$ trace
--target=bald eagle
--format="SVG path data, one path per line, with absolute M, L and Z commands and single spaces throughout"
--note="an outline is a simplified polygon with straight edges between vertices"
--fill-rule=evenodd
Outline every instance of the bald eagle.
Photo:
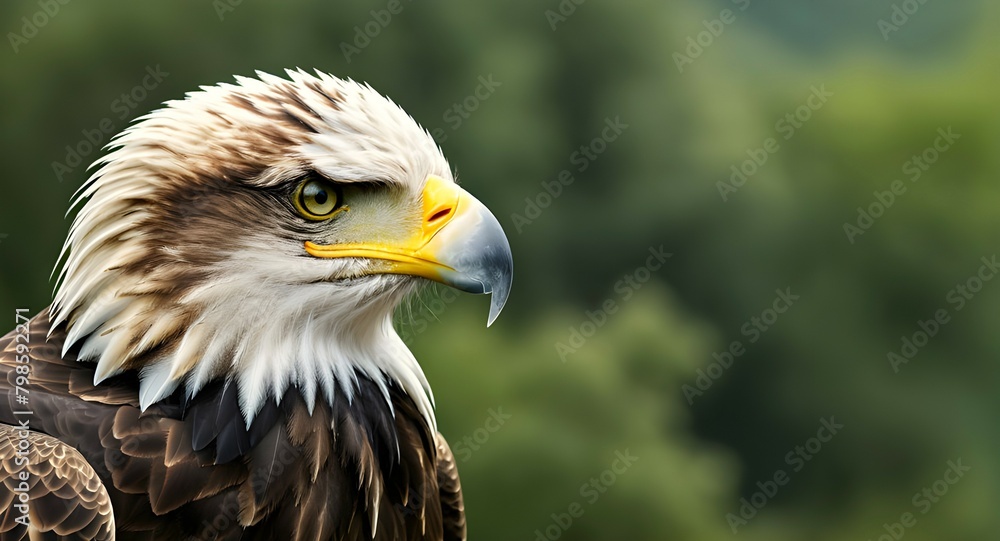
M 396 306 L 430 279 L 467 292 L 492 294 L 488 324 L 494 321 L 508 297 L 512 276 L 511 250 L 499 222 L 484 205 L 456 184 L 450 166 L 429 134 L 395 104 L 365 84 L 296 69 L 283 78 L 262 73 L 197 91 L 139 119 L 116 138 L 72 203 L 80 207 L 65 241 L 53 304 L 0 339 L 0 390 L 7 400 L 0 410 L 0 539 L 465 540 L 464 505 L 454 456 L 436 427 L 431 390 L 418 362 L 392 327 Z

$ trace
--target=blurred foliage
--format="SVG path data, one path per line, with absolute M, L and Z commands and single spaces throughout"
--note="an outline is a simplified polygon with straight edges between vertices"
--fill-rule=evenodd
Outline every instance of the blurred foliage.
M 1000 529 L 997 415 L 1000 343 L 994 329 L 1000 286 L 989 282 L 959 312 L 946 296 L 997 251 L 1000 196 L 999 7 L 985 0 L 809 3 L 791 1 L 621 2 L 409 2 L 383 26 L 372 13 L 389 3 L 185 1 L 176 2 L 70 2 L 21 46 L 0 52 L 4 176 L 0 182 L 0 306 L 40 309 L 50 301 L 50 273 L 69 224 L 62 215 L 72 193 L 87 177 L 82 165 L 59 181 L 51 166 L 107 116 L 121 130 L 114 103 L 156 65 L 170 75 L 130 112 L 135 117 L 194 88 L 244 74 L 301 66 L 369 82 L 434 131 L 464 184 L 492 208 L 507 228 L 517 261 L 515 287 L 504 316 L 485 330 L 486 301 L 429 291 L 400 314 L 400 324 L 435 388 L 441 430 L 457 445 L 484 434 L 485 420 L 498 408 L 511 417 L 461 462 L 473 540 L 534 539 L 575 502 L 584 510 L 559 537 L 566 540 L 726 539 L 732 535 L 727 519 L 786 463 L 785 455 L 815 435 L 825 417 L 845 425 L 737 534 L 761 540 L 876 539 L 906 511 L 917 516 L 906 540 L 987 539 Z M 942 308 L 953 318 L 896 374 L 886 356 Z M 864 234 L 849 240 L 843 229 L 898 178 L 908 188 Z M 787 287 L 801 298 L 752 345 L 741 329 Z M 781 146 L 736 192 L 720 198 L 718 185 L 771 136 Z M 950 127 L 961 136 L 917 182 L 910 182 L 904 165 Z M 747 350 L 690 405 L 683 392 L 736 339 Z M 912 498 L 941 479 L 948 460 L 960 458 L 972 469 L 923 514 Z M 609 299 L 617 309 L 578 350 L 562 360 L 556 346 Z M 626 301 L 616 283 L 645 264 L 648 248 L 662 246 L 674 256 Z M 530 224 L 517 227 L 514 217 L 566 168 L 575 178 Z M 681 72 L 674 61 L 724 8 L 736 18 Z M 627 450 L 638 458 L 592 505 L 580 489 Z M 807 103 L 815 85 L 834 94 L 787 141 L 775 123 Z M 629 127 L 581 172 L 573 156 L 618 117 Z M 0 28 L 17 33 L 41 9 L 35 0 L 0 4 Z M 452 109 L 490 75 L 501 85 L 456 127 Z M 895 8 L 916 10 L 885 40 L 878 21 L 891 21 Z M 368 26 L 378 33 L 348 59 L 343 48 Z M 573 8 L 563 21 L 545 14 Z

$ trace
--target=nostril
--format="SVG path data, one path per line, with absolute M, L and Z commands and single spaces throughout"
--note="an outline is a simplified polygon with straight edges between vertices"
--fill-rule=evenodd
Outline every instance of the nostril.
M 428 223 L 433 223 L 442 219 L 450 215 L 452 211 L 452 207 L 448 207 L 441 209 L 436 212 L 428 219 Z

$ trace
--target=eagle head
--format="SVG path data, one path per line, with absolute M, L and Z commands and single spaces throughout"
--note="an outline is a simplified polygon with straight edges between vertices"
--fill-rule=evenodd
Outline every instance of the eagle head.
M 388 400 L 388 384 L 396 384 L 411 396 L 430 425 L 435 427 L 430 389 L 420 367 L 391 324 L 395 307 L 428 279 L 466 291 L 492 294 L 488 325 L 497 317 L 509 293 L 513 268 L 509 244 L 498 221 L 485 206 L 455 183 L 450 167 L 432 137 L 394 103 L 364 84 L 301 71 L 288 71 L 289 80 L 266 74 L 200 89 L 141 118 L 112 141 L 112 151 L 95 164 L 96 172 L 78 191 L 73 206 L 80 206 L 64 246 L 52 320 L 68 330 L 63 354 L 78 346 L 78 359 L 96 362 L 95 384 L 128 370 L 139 371 L 139 405 L 144 409 L 181 388 L 191 398 L 210 381 L 224 379 L 238 390 L 240 407 L 248 425 L 267 399 L 279 400 L 288 388 L 296 386 L 311 409 L 317 399 L 332 402 L 339 393 L 351 401 L 359 375 L 377 382 Z

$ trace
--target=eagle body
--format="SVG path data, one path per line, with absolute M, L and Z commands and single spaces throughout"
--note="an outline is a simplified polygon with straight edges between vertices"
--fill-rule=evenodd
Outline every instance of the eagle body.
M 219 382 L 189 401 L 180 392 L 141 412 L 135 393 L 135 374 L 123 374 L 94 387 L 92 365 L 78 362 L 75 355 L 60 356 L 62 331 L 49 336 L 49 315 L 44 311 L 28 323 L 32 346 L 29 414 L 14 414 L 25 409 L 9 391 L 0 413 L 0 423 L 15 427 L 29 425 L 32 434 L 49 436 L 61 451 L 84 459 L 66 466 L 75 476 L 86 470 L 82 481 L 65 487 L 83 493 L 77 498 L 65 498 L 65 488 L 31 500 L 32 524 L 77 539 L 113 539 L 112 530 L 117 526 L 119 539 L 177 540 L 182 539 L 371 539 L 374 531 L 380 539 L 464 539 L 463 507 L 454 459 L 444 440 L 423 421 L 413 401 L 397 388 L 390 388 L 391 408 L 371 380 L 359 380 L 358 400 L 318 404 L 311 414 L 298 392 L 291 388 L 277 405 L 272 402 L 246 429 L 232 389 Z M 5 391 L 16 389 L 16 335 L 12 332 L 0 340 L 0 371 Z M 7 511 L 2 539 L 20 538 L 28 529 L 6 527 L 15 514 L 16 488 L 7 480 L 0 503 Z M 31 475 L 32 492 L 43 493 L 63 474 Z M 28 457 L 32 462 L 52 462 L 35 443 Z M 88 481 L 98 481 L 105 490 L 91 490 Z M 7 434 L 7 441 L 18 441 L 18 434 Z
M 431 136 L 394 104 L 368 87 L 323 74 L 289 71 L 287 80 L 265 74 L 199 90 L 142 118 L 113 141 L 114 147 L 78 194 L 79 211 L 69 232 L 54 303 L 0 340 L 0 539 L 126 539 L 465 540 L 464 508 L 455 459 L 436 425 L 430 388 L 418 363 L 392 327 L 393 310 L 428 279 L 474 293 L 492 293 L 490 323 L 505 303 L 512 270 L 509 245 L 492 213 L 458 186 Z

